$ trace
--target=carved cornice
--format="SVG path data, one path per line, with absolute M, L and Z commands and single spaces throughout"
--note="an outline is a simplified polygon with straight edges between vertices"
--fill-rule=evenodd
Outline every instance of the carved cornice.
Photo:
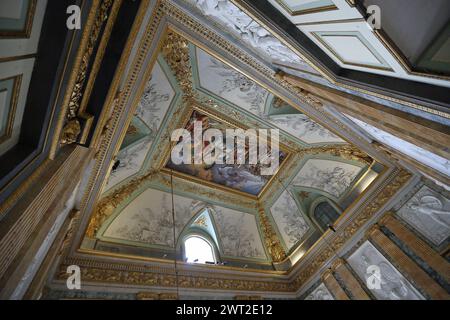
M 81 278 L 86 283 L 92 283 L 115 284 L 144 286 L 157 287 L 167 287 L 171 288 L 178 287 L 182 288 L 228 290 L 275 292 L 294 292 L 293 287 L 286 281 L 267 281 L 243 279 L 233 279 L 231 274 L 229 278 L 220 278 L 212 276 L 186 275 L 181 275 L 175 276 L 174 272 L 168 273 L 163 273 L 139 271 L 124 270 L 106 269 L 93 267 L 81 266 Z M 61 264 L 56 276 L 57 280 L 66 280 L 70 275 L 67 271 L 68 265 Z
M 86 114 L 79 108 L 82 100 L 85 84 L 88 78 L 88 71 L 92 58 L 92 56 L 102 30 L 109 16 L 110 9 L 113 4 L 113 0 L 103 0 L 98 8 L 96 8 L 96 15 L 93 24 L 91 28 L 87 28 L 85 32 L 88 36 L 86 45 L 82 54 L 76 77 L 68 103 L 67 110 L 65 117 L 65 123 L 61 133 L 60 144 L 65 145 L 77 142 L 82 131 L 82 122 L 88 123 L 93 120 L 91 116 Z M 115 6 L 117 12 L 120 4 Z
M 189 46 L 189 42 L 185 38 L 169 29 L 162 47 L 162 54 L 165 60 L 171 69 L 179 84 L 183 92 L 185 98 L 189 98 L 195 95 L 192 83 L 192 67 L 190 63 Z
M 352 145 L 326 145 L 328 146 L 323 146 L 303 149 L 297 152 L 300 156 L 321 154 L 322 153 L 327 153 L 334 156 L 343 158 L 343 159 L 356 161 L 361 162 L 367 165 L 371 165 L 373 163 L 373 159 L 365 153 L 359 149 Z

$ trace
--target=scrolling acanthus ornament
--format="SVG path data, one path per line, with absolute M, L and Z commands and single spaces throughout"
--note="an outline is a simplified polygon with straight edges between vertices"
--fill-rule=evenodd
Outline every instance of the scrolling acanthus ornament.
M 282 246 L 267 217 L 264 209 L 261 207 L 258 209 L 261 226 L 263 231 L 265 244 L 271 256 L 273 262 L 280 262 L 284 260 L 287 256 Z
M 183 92 L 185 98 L 190 98 L 195 95 L 192 83 L 192 68 L 190 63 L 189 46 L 189 42 L 184 38 L 171 30 L 169 30 L 166 36 L 166 38 L 162 47 L 162 53 L 166 61 L 172 70 Z
M 81 122 L 91 118 L 91 116 L 85 113 L 80 110 L 80 105 L 83 95 L 83 91 L 88 74 L 89 64 L 103 26 L 108 18 L 108 12 L 113 3 L 113 0 L 104 0 L 102 2 L 97 10 L 98 12 L 95 18 L 95 22 L 90 30 L 88 30 L 89 34 L 87 44 L 82 56 L 75 82 L 68 104 L 68 110 L 66 115 L 65 124 L 62 130 L 60 143 L 63 145 L 70 144 L 77 142 L 81 132 Z
M 322 153 L 326 153 L 330 154 L 334 156 L 341 157 L 347 160 L 352 160 L 356 161 L 361 162 L 367 165 L 372 165 L 373 159 L 365 153 L 360 150 L 352 145 L 327 145 L 324 146 L 309 148 L 298 151 L 298 155 L 303 157 L 303 156 L 308 154 L 313 155 Z

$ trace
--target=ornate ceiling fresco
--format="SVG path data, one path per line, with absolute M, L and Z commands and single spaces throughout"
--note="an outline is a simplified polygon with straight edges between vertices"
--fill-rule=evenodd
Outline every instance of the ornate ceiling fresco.
M 174 248 L 171 189 L 173 180 L 175 224 L 177 247 L 186 229 L 203 215 L 212 227 L 206 231 L 217 243 L 222 263 L 238 267 L 251 265 L 254 269 L 271 269 L 271 262 L 280 262 L 293 252 L 308 249 L 322 234 L 324 230 L 313 215 L 317 204 L 327 202 L 340 215 L 356 200 L 383 170 L 383 166 L 336 134 L 318 123 L 221 59 L 214 56 L 174 31 L 169 30 L 132 118 L 128 126 L 104 187 L 102 196 L 90 222 L 84 244 L 87 249 L 158 258 L 172 257 Z M 272 177 L 259 174 L 260 164 L 252 165 L 176 165 L 171 162 L 170 151 L 174 144 L 168 140 L 173 129 L 184 128 L 191 129 L 194 120 L 201 120 L 204 128 L 224 130 L 228 128 L 275 128 L 280 130 L 279 168 Z M 270 233 L 276 237 L 276 247 L 270 239 Z M 97 239 L 95 246 L 89 239 Z
M 173 298 L 196 298 L 357 299 L 449 299 L 450 211 L 448 129 L 450 115 L 446 109 L 448 79 L 435 72 L 444 67 L 429 60 L 438 55 L 442 34 L 421 61 L 436 67 L 426 74 L 407 67 L 360 13 L 371 2 L 386 5 L 387 0 L 157 0 L 127 1 L 97 0 L 82 6 L 82 30 L 66 28 L 65 15 L 56 17 L 70 0 L 48 2 L 44 0 L 5 1 L 0 6 L 11 15 L 0 19 L 0 81 L 0 157 L 2 161 L 0 197 L 0 297 L 25 299 L 55 297 L 158 299 Z M 382 269 L 381 289 L 374 293 L 367 282 L 369 265 Z M 70 270 L 77 265 L 83 288 L 78 290 L 69 289 Z M 387 29 L 396 36 L 400 21 Z M 419 47 L 409 47 L 417 55 Z M 65 32 L 53 26 L 62 24 Z
M 65 279 L 64 267 L 73 263 L 83 267 L 83 278 L 93 282 L 166 287 L 179 287 L 201 289 L 268 291 L 282 294 L 294 292 L 304 284 L 358 233 L 390 206 L 392 198 L 413 176 L 370 145 L 369 139 L 354 128 L 327 113 L 323 102 L 308 92 L 278 77 L 274 64 L 288 64 L 317 75 L 317 71 L 264 28 L 228 1 L 163 1 L 143 4 L 135 37 L 129 44 L 108 96 L 108 112 L 103 119 L 105 126 L 90 178 L 84 181 L 90 191 L 83 200 L 83 210 L 88 213 L 82 218 L 68 255 L 61 264 L 57 280 Z M 208 166 L 178 165 L 171 162 L 171 150 L 180 141 L 170 141 L 174 129 L 190 129 L 193 119 L 200 119 L 205 127 L 223 130 L 229 128 L 279 129 L 279 168 L 272 176 L 261 176 L 261 164 L 243 166 L 215 164 Z M 185 263 L 182 245 L 185 237 L 193 231 L 215 243 L 218 265 L 204 265 Z M 310 295 L 327 296 L 327 291 L 318 285 Z M 218 7 L 228 12 L 214 20 Z M 236 18 L 240 23 L 236 31 L 232 26 Z M 173 272 L 176 258 L 179 275 Z

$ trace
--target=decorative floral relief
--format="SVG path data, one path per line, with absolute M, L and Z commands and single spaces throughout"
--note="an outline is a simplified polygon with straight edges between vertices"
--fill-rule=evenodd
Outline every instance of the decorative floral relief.
M 376 276 L 368 272 L 368 266 L 377 266 L 380 271 L 380 289 L 370 289 L 376 298 L 382 300 L 420 300 L 425 298 L 414 288 L 408 280 L 404 278 L 400 272 L 368 241 L 366 241 L 348 258 L 348 262 L 352 268 L 361 279 L 363 283 L 367 283 L 369 276 Z
M 265 102 L 268 95 L 267 91 L 245 76 L 201 50 L 197 48 L 197 55 L 199 67 L 200 80 L 201 86 L 228 101 L 251 112 L 256 115 L 262 116 Z
M 309 159 L 304 165 L 292 182 L 293 185 L 310 187 L 322 190 L 338 198 L 346 192 L 351 185 L 353 181 L 361 170 L 360 167 L 336 161 L 316 159 Z
M 270 122 L 297 138 L 309 144 L 314 143 L 340 143 L 345 141 L 341 139 L 330 131 L 325 128 L 305 115 L 303 114 L 288 114 L 284 115 L 276 115 L 270 116 Z
M 195 5 L 201 12 L 205 16 L 210 17 L 213 21 L 226 28 L 229 33 L 241 39 L 246 44 L 267 58 L 284 62 L 299 64 L 305 64 L 305 62 L 291 50 L 287 46 L 283 44 L 255 21 L 245 13 L 228 0 L 186 0 Z
M 128 147 L 120 151 L 117 156 L 117 161 L 119 161 L 119 164 L 115 170 L 112 170 L 105 186 L 105 191 L 122 181 L 128 177 L 137 173 L 140 169 L 153 142 L 153 137 L 147 136 L 135 145 Z
M 270 210 L 273 218 L 275 221 L 286 245 L 289 250 L 292 247 L 300 241 L 311 227 L 306 222 L 298 208 L 296 203 L 288 191 L 284 191 L 272 206 Z
M 324 284 L 322 282 L 318 287 L 311 292 L 305 299 L 306 300 L 334 300 L 333 296 L 331 294 Z
M 439 245 L 447 239 L 450 235 L 450 200 L 426 186 L 423 186 L 410 200 L 406 202 L 404 206 L 398 210 L 397 215 L 406 221 L 421 233 L 434 244 Z
M 149 81 L 146 85 L 144 92 L 138 104 L 136 114 L 138 116 L 143 120 L 155 136 L 157 132 L 174 96 L 174 92 L 171 87 L 169 82 L 166 77 L 159 64 L 156 63 L 152 71 L 151 79 Z
M 173 234 L 172 203 L 171 194 L 157 190 L 152 189 L 148 189 L 140 195 L 121 212 L 104 233 L 104 236 L 119 239 L 150 244 L 161 245 L 173 247 Z M 175 205 L 174 207 L 176 224 L 175 226 L 177 237 L 194 213 L 193 208 L 195 201 L 187 198 L 175 195 L 174 200 Z
M 253 258 L 266 258 L 263 247 L 260 235 L 259 234 L 256 220 L 254 215 L 221 207 L 215 206 L 213 207 L 214 217 L 217 225 L 219 236 L 221 240 L 223 250 L 225 255 L 230 256 Z

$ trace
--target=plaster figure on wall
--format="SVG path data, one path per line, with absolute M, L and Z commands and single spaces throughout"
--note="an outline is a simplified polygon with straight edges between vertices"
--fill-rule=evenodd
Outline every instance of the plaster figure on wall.
M 450 230 L 450 211 L 445 211 L 443 204 L 439 199 L 430 195 L 426 195 L 419 198 L 419 203 L 411 202 L 406 205 L 409 209 L 414 211 L 418 214 L 422 214 L 427 216 L 431 218 L 434 222 L 449 230 Z
M 218 22 L 228 27 L 230 32 L 239 36 L 245 42 L 249 44 L 255 49 L 262 52 L 267 56 L 273 59 L 292 63 L 305 64 L 295 53 L 273 36 L 269 32 L 232 3 L 227 0 L 190 0 L 190 2 L 197 6 L 205 16 L 211 17 Z

